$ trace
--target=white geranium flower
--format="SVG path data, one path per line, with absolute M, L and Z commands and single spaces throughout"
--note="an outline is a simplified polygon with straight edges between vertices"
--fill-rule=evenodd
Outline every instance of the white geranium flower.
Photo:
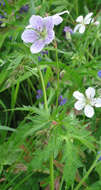
M 95 94 L 95 89 L 91 87 L 89 87 L 85 92 L 86 96 L 85 96 L 81 93 L 79 91 L 75 91 L 73 94 L 73 95 L 77 100 L 77 101 L 74 106 L 76 110 L 80 110 L 79 111 L 83 109 L 84 109 L 84 111 L 85 115 L 89 118 L 93 117 L 94 113 L 94 107 L 93 109 L 94 105 L 96 107 L 101 107 L 101 98 L 94 98 Z
M 81 16 L 77 17 L 76 22 L 80 24 L 77 24 L 74 29 L 74 31 L 75 33 L 78 29 L 80 33 L 84 33 L 86 26 L 87 25 L 91 23 L 95 24 L 93 25 L 98 25 L 99 23 L 99 21 L 94 22 L 94 19 L 92 17 L 93 13 L 92 12 L 88 14 L 83 18 L 83 16 Z

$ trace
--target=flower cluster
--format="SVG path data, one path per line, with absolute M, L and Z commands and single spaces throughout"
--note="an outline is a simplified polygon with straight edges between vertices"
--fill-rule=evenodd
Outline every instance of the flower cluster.
M 101 107 L 101 98 L 94 98 L 95 94 L 95 89 L 91 87 L 89 87 L 85 92 L 86 96 L 85 96 L 81 93 L 79 91 L 75 91 L 73 94 L 73 95 L 77 100 L 77 101 L 74 106 L 76 110 L 80 110 L 79 111 L 83 109 L 84 109 L 84 111 L 85 115 L 89 118 L 93 117 L 94 113 L 94 108 L 92 107 Z

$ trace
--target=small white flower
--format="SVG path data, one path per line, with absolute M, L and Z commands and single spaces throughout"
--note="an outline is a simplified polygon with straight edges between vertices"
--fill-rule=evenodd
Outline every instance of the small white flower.
M 83 18 L 83 16 L 81 16 L 77 17 L 76 22 L 80 24 L 77 24 L 74 29 L 74 31 L 75 33 L 78 29 L 80 33 L 84 33 L 86 26 L 87 25 L 91 23 L 95 24 L 93 25 L 97 25 L 100 23 L 98 21 L 94 22 L 94 19 L 92 17 L 93 13 L 92 12 L 88 14 Z
M 79 91 L 75 91 L 73 94 L 73 95 L 77 100 L 77 101 L 74 106 L 76 110 L 80 110 L 79 111 L 83 109 L 84 109 L 84 111 L 85 115 L 89 118 L 93 117 L 94 113 L 94 107 L 93 109 L 94 105 L 96 107 L 101 107 L 101 98 L 94 98 L 95 94 L 95 89 L 91 87 L 89 87 L 85 92 L 86 96 L 85 96 L 81 93 Z

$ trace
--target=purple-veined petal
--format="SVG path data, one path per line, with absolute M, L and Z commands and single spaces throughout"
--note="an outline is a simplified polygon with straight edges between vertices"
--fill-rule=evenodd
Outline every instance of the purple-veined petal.
M 52 16 L 53 22 L 54 25 L 58 25 L 63 21 L 62 17 L 57 14 Z
M 85 115 L 89 118 L 93 117 L 94 113 L 94 110 L 92 106 L 88 105 L 86 105 L 84 109 L 84 111 Z
M 43 18 L 39 16 L 33 15 L 32 15 L 29 21 L 30 25 L 36 30 L 41 31 L 43 30 Z
M 73 95 L 77 100 L 84 101 L 85 99 L 84 95 L 78 91 L 75 91 L 73 94 Z
M 47 37 L 45 39 L 45 44 L 48 44 L 52 42 L 55 37 L 55 34 L 53 30 L 49 30 L 51 31 L 48 31 Z
M 52 16 L 48 16 L 43 19 L 44 25 L 47 30 L 48 31 L 52 30 L 54 26 L 53 21 L 53 20 Z
M 32 43 L 37 40 L 37 33 L 34 31 L 30 29 L 27 29 L 22 33 L 21 38 L 25 43 Z
M 77 24 L 74 29 L 74 34 L 78 29 L 79 31 L 79 29 L 82 25 L 81 24 Z
M 83 101 L 77 101 L 74 105 L 75 109 L 79 111 L 83 109 L 85 106 L 85 102 Z
M 83 21 L 83 16 L 79 16 L 78 18 L 77 16 L 76 22 L 82 23 Z
M 79 31 L 81 34 L 84 33 L 85 29 L 85 25 L 81 25 L 81 28 L 80 26 Z
M 44 48 L 45 44 L 43 40 L 38 40 L 33 44 L 31 45 L 30 50 L 33 54 L 38 53 Z
M 89 24 L 91 22 L 92 18 L 90 17 L 93 15 L 92 11 L 91 13 L 87 14 L 84 19 L 84 23 L 87 24 Z
M 91 87 L 89 87 L 85 92 L 86 95 L 88 99 L 90 99 L 94 98 L 95 94 L 95 89 Z
M 95 107 L 101 107 L 101 98 L 95 98 Z

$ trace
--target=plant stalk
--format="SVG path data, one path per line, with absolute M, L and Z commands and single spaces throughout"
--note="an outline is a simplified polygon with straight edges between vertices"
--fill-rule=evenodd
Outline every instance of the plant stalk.
M 56 49 L 56 59 L 57 71 L 57 93 L 56 106 L 58 106 L 58 102 L 59 92 L 59 68 L 58 57 L 57 46 Z
M 40 68 L 38 64 L 37 66 L 39 73 L 42 85 L 43 90 L 44 102 L 45 108 L 48 112 L 48 108 L 47 99 L 45 85 L 42 73 Z M 53 152 L 52 155 L 50 157 L 50 190 L 54 190 L 54 172 L 53 159 Z

